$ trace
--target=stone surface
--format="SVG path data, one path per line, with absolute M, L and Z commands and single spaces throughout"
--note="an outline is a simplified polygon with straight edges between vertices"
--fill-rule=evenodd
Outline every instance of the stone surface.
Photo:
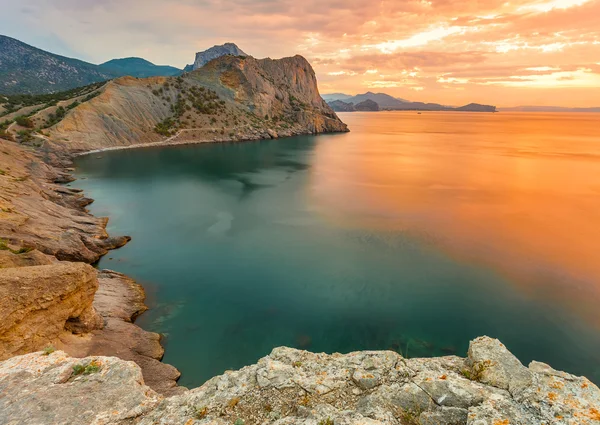
M 129 371 L 120 375 L 120 379 L 129 379 L 123 385 L 133 389 L 133 397 L 124 398 L 127 406 L 119 409 L 112 422 L 93 422 L 93 418 L 106 418 L 104 404 L 92 405 L 86 414 L 89 421 L 76 423 L 153 424 L 224 424 L 303 424 L 316 425 L 331 424 L 460 425 L 600 425 L 600 390 L 588 380 L 557 371 L 542 363 L 532 363 L 527 370 L 532 378 L 516 398 L 508 390 L 467 378 L 463 369 L 475 363 L 473 358 L 448 357 L 420 359 L 406 359 L 394 352 L 358 352 L 346 354 L 318 354 L 279 346 L 256 364 L 212 378 L 201 387 L 162 399 L 153 392 L 146 392 L 146 398 L 140 396 L 140 376 Z M 29 409 L 31 423 L 41 423 L 52 415 L 63 415 L 53 411 L 66 402 L 70 413 L 74 407 L 69 401 L 81 386 L 81 391 L 90 391 L 87 381 L 78 379 L 70 381 L 69 392 L 48 391 L 38 382 L 55 382 L 67 372 L 56 372 L 50 366 L 47 370 L 31 360 L 42 358 L 40 353 L 0 362 L 0 407 L 9 406 L 3 422 L 16 424 L 23 414 L 8 403 L 5 398 L 15 400 L 18 394 L 26 394 L 29 400 L 43 396 L 47 410 Z M 480 338 L 472 342 L 472 353 L 477 351 L 477 361 L 506 360 L 510 352 L 494 339 Z M 3 396 L 1 390 L 6 388 L 6 371 L 14 369 L 14 364 L 22 365 L 16 373 L 22 381 L 16 395 Z M 112 367 L 123 370 L 125 362 L 114 359 L 95 358 L 104 365 L 102 370 L 109 376 Z M 92 390 L 101 395 L 100 385 L 106 385 L 109 395 L 118 390 L 112 382 L 98 376 Z M 514 372 L 518 378 L 523 372 L 511 360 L 502 378 L 512 383 Z M 129 405 L 136 397 L 143 399 L 138 409 Z M 366 374 L 378 377 L 375 383 L 369 375 L 367 386 L 363 380 Z M 86 365 L 93 359 L 78 360 Z M 63 358 L 61 362 L 74 362 Z M 14 378 L 10 385 L 17 385 Z
M 32 253 L 17 254 L 9 259 L 4 244 L 14 251 L 33 249 L 60 260 L 94 263 L 111 249 L 124 245 L 130 238 L 125 237 L 110 238 L 105 230 L 107 219 L 93 217 L 83 210 L 81 204 L 83 195 L 77 191 L 57 185 L 52 181 L 64 179 L 64 174 L 43 162 L 33 154 L 14 143 L 0 139 L 0 225 L 0 251 L 4 251 L 0 260 L 0 267 L 8 267 L 47 264 L 41 257 L 31 259 Z
M 95 293 L 98 287 L 96 272 L 91 266 L 81 263 L 58 262 L 54 264 L 38 266 L 0 269 L 0 359 L 5 359 L 11 356 L 41 349 L 56 342 L 60 336 L 69 333 L 83 333 L 102 327 L 102 320 L 92 305 Z
M 148 332 L 133 324 L 134 320 L 148 308 L 144 303 L 145 294 L 143 288 L 133 280 L 122 274 L 108 270 L 103 270 L 98 273 L 99 288 L 94 299 L 94 308 L 103 317 L 104 325 L 102 329 L 98 329 L 83 337 L 66 334 L 62 336 L 61 341 L 57 343 L 56 347 L 75 357 L 98 356 L 115 356 L 125 360 L 133 361 L 141 367 L 145 383 L 159 393 L 165 395 L 172 395 L 184 392 L 185 388 L 176 386 L 176 382 L 180 375 L 179 371 L 175 367 L 161 362 L 164 350 L 160 343 L 160 335 L 152 332 Z
M 12 358 L 0 363 L 0 424 L 55 425 L 69 425 L 126 423 L 149 411 L 160 401 L 161 397 L 144 384 L 140 370 L 135 364 L 112 357 L 91 357 L 84 359 L 68 358 L 65 353 L 58 351 L 48 355 L 38 352 Z M 96 365 L 99 370 L 89 373 L 75 374 L 73 367 L 80 364 L 84 368 L 91 364 Z

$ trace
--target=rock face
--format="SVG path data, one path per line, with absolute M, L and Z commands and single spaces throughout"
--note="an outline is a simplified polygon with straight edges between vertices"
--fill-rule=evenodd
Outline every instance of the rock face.
M 160 335 L 142 329 L 133 323 L 135 319 L 147 309 L 144 303 L 145 295 L 143 288 L 134 281 L 123 274 L 108 270 L 103 270 L 98 273 L 98 290 L 94 298 L 93 306 L 103 319 L 103 328 L 94 330 L 84 338 L 70 334 L 64 334 L 54 347 L 62 350 L 75 357 L 98 356 L 115 356 L 124 360 L 133 361 L 141 367 L 145 383 L 154 390 L 164 395 L 172 395 L 184 392 L 185 388 L 175 385 L 180 374 L 176 368 L 160 361 L 164 354 L 164 350 L 160 343 Z
M 98 287 L 95 270 L 88 264 L 63 262 L 48 265 L 0 269 L 0 343 L 0 360 L 14 355 L 39 350 L 56 342 L 63 333 L 82 333 L 103 327 L 102 320 L 93 307 L 94 295 Z
M 130 239 L 126 237 L 109 237 L 105 230 L 107 219 L 92 217 L 81 208 L 91 202 L 78 191 L 51 182 L 54 181 L 65 181 L 66 175 L 42 162 L 36 156 L 13 143 L 0 139 L 0 251 L 4 251 L 4 260 L 0 256 L 0 264 L 5 261 L 9 264 L 45 264 L 25 259 L 34 254 L 16 252 L 35 249 L 60 260 L 95 262 L 110 249 L 124 245 Z M 38 260 L 43 261 L 39 255 Z
M 241 50 L 236 44 L 232 43 L 226 43 L 222 45 L 216 45 L 202 52 L 196 53 L 195 60 L 191 70 L 195 70 L 200 68 L 212 60 L 226 55 L 240 56 L 244 57 L 248 55 Z
M 545 364 L 534 362 L 526 369 L 498 340 L 484 337 L 472 341 L 467 359 L 456 357 L 406 359 L 394 352 L 363 351 L 346 354 L 316 354 L 284 347 L 278 348 L 254 365 L 213 378 L 199 388 L 164 399 L 143 385 L 137 366 L 114 358 L 89 358 L 81 360 L 66 358 L 63 353 L 53 353 L 49 357 L 37 352 L 0 363 L 0 422 L 38 424 L 54 423 L 85 424 L 235 424 L 318 424 L 477 425 L 569 425 L 600 424 L 600 390 L 588 380 L 553 370 Z M 93 362 L 100 367 L 89 375 L 77 376 L 72 373 L 74 364 L 88 365 Z M 511 382 L 522 384 L 515 393 L 510 392 Z
M 276 60 L 226 55 L 219 57 L 197 70 L 179 77 L 139 79 L 124 77 L 107 83 L 101 90 L 101 94 L 69 111 L 63 120 L 49 130 L 49 142 L 42 148 L 52 152 L 74 153 L 105 149 L 145 145 L 224 141 L 254 140 L 304 134 L 347 131 L 347 127 L 320 97 L 314 72 L 309 63 L 300 56 Z
M 111 271 L 98 272 L 93 268 L 81 262 L 70 263 L 57 260 L 82 261 L 92 264 L 110 249 L 124 244 L 130 238 L 124 237 L 109 238 L 105 230 L 107 220 L 93 217 L 83 210 L 83 206 L 90 202 L 79 190 L 51 183 L 56 180 L 67 181 L 69 176 L 44 163 L 38 158 L 15 144 L 0 139 L 0 360 L 12 355 L 39 350 L 51 345 L 61 349 L 76 357 L 95 355 L 118 356 L 141 365 L 147 384 L 163 394 L 175 394 L 183 390 L 175 385 L 180 373 L 174 367 L 160 362 L 164 353 L 158 334 L 144 331 L 132 322 L 146 309 L 144 302 L 145 295 L 141 286 L 125 276 Z

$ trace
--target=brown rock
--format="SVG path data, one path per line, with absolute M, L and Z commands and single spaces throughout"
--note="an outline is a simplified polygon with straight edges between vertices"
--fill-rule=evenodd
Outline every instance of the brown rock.
M 123 274 L 108 270 L 104 270 L 98 273 L 99 288 L 94 299 L 94 307 L 103 318 L 105 327 L 94 331 L 86 337 L 81 337 L 65 334 L 57 347 L 75 357 L 98 356 L 115 356 L 125 360 L 133 361 L 141 367 L 145 383 L 156 391 L 164 395 L 178 394 L 185 391 L 185 387 L 178 387 L 176 382 L 181 373 L 174 367 L 161 362 L 164 350 L 160 343 L 160 335 L 152 332 L 148 332 L 133 324 L 134 320 L 148 308 L 144 303 L 145 294 L 143 288 L 133 280 Z
M 0 269 L 0 359 L 5 359 L 15 355 L 42 349 L 47 345 L 55 343 L 61 335 L 73 331 L 79 333 L 96 329 L 102 326 L 102 320 L 92 306 L 93 298 L 98 286 L 96 272 L 91 266 L 81 263 L 58 263 L 49 265 Z

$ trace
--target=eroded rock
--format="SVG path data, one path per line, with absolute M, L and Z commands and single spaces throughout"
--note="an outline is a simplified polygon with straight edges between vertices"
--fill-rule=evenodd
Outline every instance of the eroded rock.
M 0 360 L 14 355 L 38 350 L 57 341 L 61 335 L 71 332 L 79 333 L 91 331 L 102 327 L 103 321 L 92 306 L 95 293 L 98 287 L 96 272 L 92 267 L 83 263 L 60 262 L 48 265 L 0 269 Z

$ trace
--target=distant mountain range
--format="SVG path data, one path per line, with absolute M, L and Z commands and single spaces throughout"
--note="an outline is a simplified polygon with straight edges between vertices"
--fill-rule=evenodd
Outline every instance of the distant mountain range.
M 17 94 L 43 94 L 63 91 L 123 76 L 142 78 L 153 76 L 177 76 L 186 71 L 197 69 L 211 60 L 225 55 L 242 56 L 249 56 L 232 43 L 226 43 L 221 46 L 214 46 L 203 52 L 197 52 L 194 65 L 188 65 L 185 70 L 170 66 L 156 65 L 142 58 L 134 57 L 114 59 L 98 65 L 79 60 L 58 55 L 42 50 L 7 36 L 0 35 L 0 93 L 8 95 Z
M 457 111 L 480 112 L 497 112 L 496 107 L 491 105 L 484 105 L 473 103 L 459 107 L 452 107 L 434 103 L 414 102 L 399 98 L 394 97 L 384 93 L 378 93 L 369 92 L 353 96 L 341 93 L 337 93 L 330 95 L 323 95 L 324 100 L 337 112 L 347 112 L 364 109 L 358 108 L 358 105 L 366 101 L 375 102 L 380 110 L 405 110 L 428 111 Z M 375 110 L 371 108 L 367 110 Z
M 120 76 L 128 75 L 141 78 L 156 76 L 174 76 L 182 74 L 182 70 L 171 66 L 161 65 L 156 65 L 144 59 L 136 57 L 128 57 L 130 58 L 114 59 L 99 65 L 99 66 L 107 71 Z

